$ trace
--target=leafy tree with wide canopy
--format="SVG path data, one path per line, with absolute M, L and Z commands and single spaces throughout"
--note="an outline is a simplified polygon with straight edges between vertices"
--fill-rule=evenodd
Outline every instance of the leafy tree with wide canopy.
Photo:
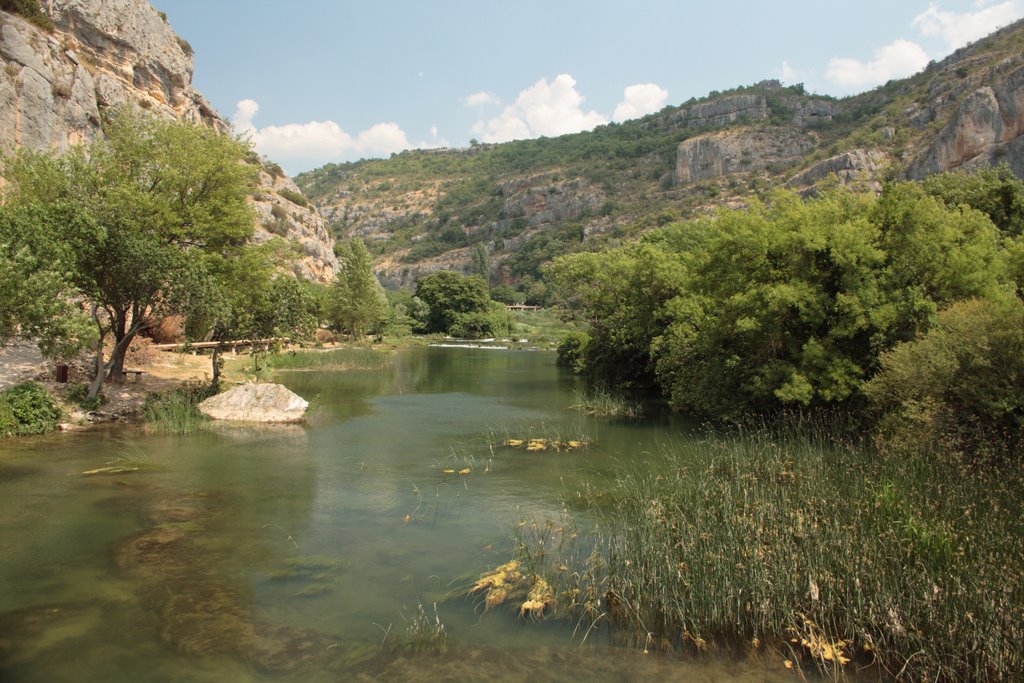
M 477 338 L 487 336 L 507 327 L 507 321 L 500 317 L 505 308 L 491 301 L 486 283 L 480 276 L 464 276 L 451 271 L 438 271 L 422 277 L 417 286 L 416 297 L 429 307 L 422 325 L 425 332 L 439 332 Z
M 4 212 L 35 212 L 34 233 L 20 236 L 20 244 L 36 259 L 51 259 L 50 271 L 58 272 L 85 304 L 95 330 L 96 374 L 88 394 L 96 397 L 105 378 L 121 382 L 125 353 L 134 337 L 154 318 L 182 311 L 204 293 L 195 289 L 204 282 L 208 255 L 228 256 L 238 253 L 252 233 L 254 216 L 246 198 L 256 186 L 257 168 L 244 162 L 251 153 L 248 145 L 233 137 L 184 122 L 141 117 L 120 110 L 107 119 L 102 139 L 59 156 L 22 149 L 5 163 L 4 174 L 10 184 Z M 110 359 L 104 359 L 104 341 L 112 335 L 114 344 Z
M 879 197 L 837 188 L 809 201 L 781 190 L 743 210 L 722 210 L 715 216 L 670 226 L 647 237 L 644 243 L 603 254 L 580 254 L 561 257 L 549 268 L 549 278 L 575 313 L 591 323 L 591 339 L 585 349 L 585 365 L 597 379 L 619 385 L 630 382 L 658 386 L 676 407 L 723 419 L 785 408 L 864 403 L 863 383 L 877 372 L 881 353 L 926 331 L 941 309 L 960 299 L 998 297 L 1014 289 L 1004 237 L 986 214 L 962 202 L 951 207 L 915 182 L 888 185 Z

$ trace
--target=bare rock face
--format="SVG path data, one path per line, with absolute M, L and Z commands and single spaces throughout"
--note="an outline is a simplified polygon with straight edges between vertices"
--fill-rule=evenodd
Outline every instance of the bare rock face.
M 804 188 L 812 186 L 824 180 L 834 174 L 841 184 L 859 181 L 870 183 L 875 183 L 887 160 L 885 153 L 877 150 L 863 150 L 859 149 L 842 153 L 819 162 L 808 169 L 794 176 L 787 182 L 787 186 L 797 188 Z
M 1024 170 L 1024 161 L 1018 153 L 1021 146 L 1019 139 L 1024 131 L 1024 66 L 1020 66 L 993 84 L 980 87 L 964 97 L 950 123 L 945 126 L 931 144 L 910 165 L 906 174 L 908 178 L 919 179 L 931 174 L 958 168 L 973 168 L 1003 161 L 1009 162 L 1019 176 Z
M 813 136 L 801 130 L 777 127 L 752 129 L 748 128 L 729 130 L 700 136 L 686 140 L 678 146 L 675 180 L 677 184 L 692 183 L 733 173 L 758 170 L 777 164 L 786 164 L 796 162 L 814 149 L 816 142 Z
M 277 236 L 284 237 L 297 244 L 303 257 L 295 263 L 295 276 L 305 279 L 325 283 L 331 282 L 340 267 L 333 249 L 333 240 L 325 220 L 312 205 L 296 203 L 284 195 L 295 196 L 301 194 L 294 182 L 286 176 L 273 176 L 263 171 L 260 177 L 260 188 L 251 201 L 257 217 L 253 238 L 254 242 L 261 243 Z
M 220 420 L 271 423 L 293 423 L 302 421 L 309 403 L 280 384 L 245 384 L 204 400 L 197 407 L 204 414 L 213 419 Z
M 788 93 L 776 82 L 766 82 L 756 84 L 760 91 L 736 93 L 682 107 L 659 119 L 657 126 L 664 128 L 687 128 L 694 129 L 715 128 L 739 122 L 755 123 L 769 120 L 774 114 L 783 116 L 794 126 L 804 128 L 829 120 L 839 111 L 841 105 L 833 101 L 821 99 L 808 99 Z M 770 104 L 767 93 L 777 93 Z
M 686 108 L 682 109 L 674 115 L 676 124 L 694 128 L 716 127 L 735 122 L 743 118 L 753 121 L 759 121 L 767 119 L 769 114 L 766 98 L 759 94 L 737 94 L 706 102 L 698 103 Z
M 499 188 L 505 198 L 503 213 L 505 219 L 526 218 L 529 225 L 535 226 L 553 223 L 564 220 L 574 220 L 587 213 L 597 211 L 605 199 L 604 193 L 590 182 L 581 178 L 553 183 L 548 181 L 531 178 L 522 178 L 500 184 Z
M 144 0 L 41 0 L 40 4 L 54 22 L 55 31 L 46 32 L 17 15 L 0 11 L 0 151 L 10 152 L 19 147 L 62 151 L 71 145 L 88 142 L 101 135 L 101 113 L 108 108 L 126 106 L 228 132 L 230 127 L 192 85 L 194 63 L 191 46 L 173 32 L 166 19 Z M 295 275 L 324 283 L 332 280 L 338 270 L 332 238 L 323 219 L 314 211 L 277 194 L 282 188 L 299 193 L 290 179 L 261 175 L 261 188 L 252 199 L 257 215 L 254 238 L 259 242 L 271 238 L 266 226 L 273 225 L 275 234 L 297 243 L 302 255 Z M 280 206 L 273 222 L 269 220 L 275 204 Z M 288 216 L 278 221 L 283 210 Z

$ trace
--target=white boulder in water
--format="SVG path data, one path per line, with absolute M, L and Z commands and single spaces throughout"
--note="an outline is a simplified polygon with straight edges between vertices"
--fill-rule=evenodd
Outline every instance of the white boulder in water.
M 245 384 L 204 400 L 197 406 L 201 412 L 213 419 L 222 420 L 270 423 L 291 423 L 303 421 L 308 402 L 282 385 L 278 384 L 265 383 L 263 384 Z

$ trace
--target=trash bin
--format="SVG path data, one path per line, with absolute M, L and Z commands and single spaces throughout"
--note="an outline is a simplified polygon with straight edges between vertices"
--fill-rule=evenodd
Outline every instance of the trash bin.
M 68 379 L 69 365 L 61 363 L 56 365 L 56 370 L 55 374 L 57 383 L 67 383 Z

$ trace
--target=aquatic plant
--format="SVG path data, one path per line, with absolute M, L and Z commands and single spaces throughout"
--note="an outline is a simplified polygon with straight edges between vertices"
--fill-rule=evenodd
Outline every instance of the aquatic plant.
M 187 383 L 177 388 L 166 392 L 149 394 L 143 404 L 142 413 L 147 423 L 152 430 L 159 433 L 190 434 L 202 429 L 210 420 L 197 409 L 198 404 L 215 393 L 206 383 Z
M 637 419 L 643 414 L 640 404 L 608 389 L 599 387 L 595 387 L 584 392 L 574 391 L 575 401 L 570 407 L 587 415 L 605 417 L 614 417 L 630 419 Z
M 428 616 L 421 602 L 417 607 L 417 612 L 410 618 L 403 617 L 406 623 L 406 628 L 404 636 L 397 644 L 398 649 L 413 653 L 442 655 L 447 652 L 447 631 L 440 619 L 436 603 L 433 604 L 433 620 Z
M 718 647 L 771 651 L 793 668 L 815 668 L 838 675 L 844 666 L 875 666 L 881 675 L 916 680 L 1013 680 L 1024 671 L 1024 599 L 1024 467 L 993 474 L 936 451 L 926 463 L 824 439 L 825 434 L 796 435 L 765 431 L 716 436 L 701 443 L 669 446 L 648 458 L 642 468 L 626 469 L 604 487 L 577 491 L 577 502 L 591 504 L 600 519 L 596 531 L 578 537 L 570 522 L 521 520 L 516 530 L 520 573 L 549 577 L 557 604 L 556 613 L 575 621 L 583 638 L 603 624 L 638 646 L 701 652 Z
M 287 351 L 271 355 L 267 361 L 268 365 L 275 370 L 301 370 L 306 369 L 329 370 L 378 370 L 390 367 L 394 360 L 394 353 L 364 347 L 347 347 L 328 350 Z

